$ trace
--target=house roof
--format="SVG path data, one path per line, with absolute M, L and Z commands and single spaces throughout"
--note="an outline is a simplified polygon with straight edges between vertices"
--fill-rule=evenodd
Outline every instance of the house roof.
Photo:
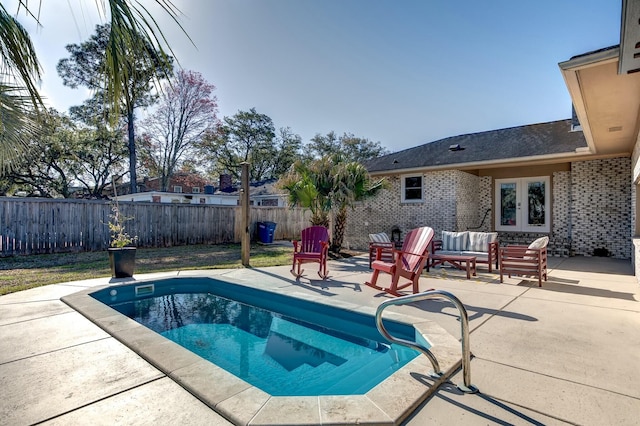
M 588 147 L 582 131 L 571 131 L 571 119 L 557 121 L 461 135 L 446 138 L 370 160 L 365 164 L 370 173 L 412 169 L 445 168 L 456 165 L 490 163 L 534 157 L 550 156 L 562 154 L 573 155 Z M 459 145 L 461 150 L 452 149 Z

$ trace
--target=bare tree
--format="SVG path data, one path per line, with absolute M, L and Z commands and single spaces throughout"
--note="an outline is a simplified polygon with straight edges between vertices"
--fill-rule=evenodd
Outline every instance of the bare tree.
M 213 130 L 217 123 L 217 97 L 211 93 L 216 89 L 214 85 L 207 82 L 200 73 L 192 71 L 179 71 L 171 83 L 165 86 L 158 109 L 154 111 L 152 115 L 142 123 L 143 135 L 140 147 L 142 164 L 152 173 L 156 174 L 160 179 L 162 191 L 166 191 L 171 177 L 184 161 L 191 162 L 195 151 L 205 134 Z

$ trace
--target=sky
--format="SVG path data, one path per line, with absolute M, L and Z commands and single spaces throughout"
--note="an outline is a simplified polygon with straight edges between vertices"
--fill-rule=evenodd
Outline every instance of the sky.
M 220 118 L 253 108 L 272 119 L 276 128 L 289 127 L 307 143 L 315 134 L 348 133 L 371 140 L 394 152 L 450 136 L 569 118 L 571 114 L 571 100 L 557 64 L 573 56 L 620 43 L 621 0 L 544 0 L 532 1 L 494 0 L 479 1 L 415 0 L 173 0 L 183 15 L 179 20 L 194 44 L 149 1 L 144 1 L 154 13 L 182 68 L 199 72 L 216 87 Z M 43 0 L 40 4 L 41 29 L 21 13 L 17 18 L 29 30 L 44 71 L 41 88 L 48 104 L 63 112 L 90 96 L 87 91 L 64 87 L 56 71 L 57 61 L 68 56 L 65 45 L 85 42 L 104 19 L 97 12 L 95 0 Z M 16 11 L 16 0 L 0 0 L 10 14 Z

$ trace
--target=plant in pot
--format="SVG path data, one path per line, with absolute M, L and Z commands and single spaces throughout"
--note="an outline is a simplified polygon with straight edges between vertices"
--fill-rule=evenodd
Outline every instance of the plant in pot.
M 112 208 L 112 212 L 108 225 L 110 233 L 110 246 L 108 250 L 111 270 L 113 278 L 119 278 L 132 277 L 135 269 L 135 263 L 136 247 L 132 245 L 137 239 L 137 236 L 130 236 L 125 229 L 125 223 L 133 218 L 123 216 L 116 201 Z

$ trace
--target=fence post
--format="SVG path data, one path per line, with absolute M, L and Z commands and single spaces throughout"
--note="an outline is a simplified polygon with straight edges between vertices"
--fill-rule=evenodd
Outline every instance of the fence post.
M 250 264 L 250 235 L 249 231 L 250 209 L 249 167 L 249 162 L 241 162 L 242 172 L 241 178 L 242 182 L 241 199 L 242 230 L 241 243 L 241 257 L 243 266 L 248 267 Z

